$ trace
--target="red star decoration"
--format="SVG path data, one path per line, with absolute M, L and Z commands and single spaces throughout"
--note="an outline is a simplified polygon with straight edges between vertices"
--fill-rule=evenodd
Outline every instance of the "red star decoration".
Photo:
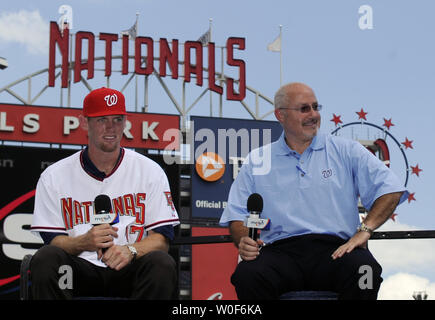
M 392 118 L 391 118 L 388 120 L 384 118 L 384 122 L 383 126 L 387 127 L 388 131 L 392 125 L 393 127 L 394 125 L 392 122 Z
M 401 143 L 405 146 L 406 149 L 410 148 L 413 149 L 413 148 L 412 144 L 413 140 L 409 141 L 411 140 L 407 140 L 409 139 L 406 137 L 404 142 Z
M 417 174 L 415 175 L 419 176 L 419 173 L 422 171 L 424 171 L 418 167 L 418 163 L 415 167 L 411 166 L 412 172 L 412 174 Z
M 356 112 L 358 115 L 360 120 L 361 119 L 367 120 L 366 117 L 366 115 L 369 113 L 365 112 L 364 111 L 362 107 L 360 112 Z
M 414 198 L 415 193 L 410 193 L 408 197 L 408 203 L 410 203 L 412 201 L 416 201 L 415 196 Z
M 397 215 L 396 213 L 393 213 L 390 218 L 392 220 L 395 222 L 396 220 L 395 219 Z
M 341 119 L 340 120 L 341 116 L 336 116 L 338 115 L 333 114 L 333 119 L 329 120 L 332 121 L 336 124 L 335 125 L 336 127 L 339 123 L 343 123 Z

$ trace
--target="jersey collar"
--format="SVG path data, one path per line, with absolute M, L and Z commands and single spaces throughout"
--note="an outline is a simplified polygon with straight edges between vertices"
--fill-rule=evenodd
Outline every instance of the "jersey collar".
M 120 151 L 116 164 L 111 172 L 107 175 L 96 167 L 89 157 L 88 151 L 88 147 L 87 147 L 81 152 L 80 157 L 80 159 L 82 167 L 85 171 L 88 174 L 94 178 L 100 181 L 102 181 L 113 174 L 119 166 L 123 158 L 125 152 L 123 148 L 120 148 Z

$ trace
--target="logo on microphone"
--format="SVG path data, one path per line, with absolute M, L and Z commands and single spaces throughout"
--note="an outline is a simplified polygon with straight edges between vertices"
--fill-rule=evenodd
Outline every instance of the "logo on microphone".
M 196 161 L 195 168 L 198 175 L 205 181 L 212 182 L 216 181 L 222 177 L 225 171 L 225 164 L 222 158 L 218 154 L 211 152 L 206 152 L 198 157 Z
M 118 102 L 118 98 L 116 94 L 111 94 L 113 95 L 106 95 L 104 98 L 104 99 L 106 102 L 107 106 L 109 106 L 109 107 L 114 105 Z
M 270 226 L 270 219 L 264 219 L 256 217 L 248 217 L 244 222 L 244 226 L 248 227 L 249 228 L 253 228 L 263 230 L 261 229 L 268 230 L 269 230 Z
M 119 222 L 119 218 L 118 214 L 114 213 L 102 213 L 98 214 L 94 214 L 90 216 L 90 222 L 95 225 L 108 223 L 109 224 L 115 224 Z

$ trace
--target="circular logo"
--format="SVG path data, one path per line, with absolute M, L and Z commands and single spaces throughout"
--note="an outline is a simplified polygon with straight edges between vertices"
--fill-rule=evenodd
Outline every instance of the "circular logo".
M 212 182 L 216 181 L 222 177 L 225 171 L 225 165 L 223 160 L 218 154 L 211 152 L 206 152 L 197 158 L 195 166 L 196 171 L 199 176 L 205 181 Z

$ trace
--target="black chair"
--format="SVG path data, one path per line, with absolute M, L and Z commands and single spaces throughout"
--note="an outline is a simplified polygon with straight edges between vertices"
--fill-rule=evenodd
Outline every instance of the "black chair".
M 21 263 L 20 268 L 20 300 L 29 300 L 30 298 L 30 263 L 32 258 L 32 254 L 29 254 L 25 255 Z

